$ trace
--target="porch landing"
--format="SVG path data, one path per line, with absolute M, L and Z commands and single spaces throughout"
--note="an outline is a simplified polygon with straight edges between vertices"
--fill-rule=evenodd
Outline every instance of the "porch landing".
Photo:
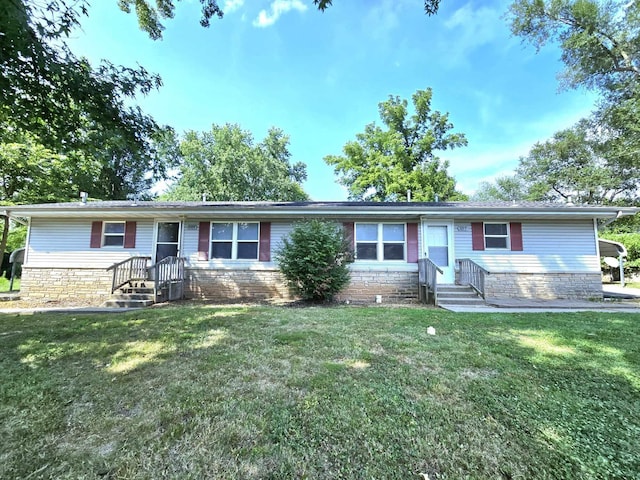
M 518 298 L 486 298 L 486 305 L 476 306 L 454 305 L 441 305 L 441 307 L 450 311 L 461 312 L 513 313 L 562 312 L 595 311 L 640 313 L 640 289 L 622 288 L 616 286 L 604 285 L 603 292 L 605 297 L 604 301 L 574 300 L 553 300 Z M 619 300 L 620 295 L 624 295 L 625 300 Z

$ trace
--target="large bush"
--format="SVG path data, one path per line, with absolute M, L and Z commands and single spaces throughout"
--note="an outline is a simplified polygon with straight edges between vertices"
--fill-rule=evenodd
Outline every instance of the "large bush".
M 283 245 L 275 254 L 276 261 L 290 288 L 304 300 L 317 301 L 330 301 L 338 293 L 347 286 L 350 280 L 348 265 L 353 259 L 352 247 L 347 240 L 341 225 L 334 223 L 315 220 L 298 223 L 289 236 L 283 240 Z

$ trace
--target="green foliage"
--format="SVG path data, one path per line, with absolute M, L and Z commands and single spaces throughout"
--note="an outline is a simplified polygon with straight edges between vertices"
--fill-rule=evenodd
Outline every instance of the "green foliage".
M 6 249 L 7 252 L 11 252 L 17 249 L 25 247 L 26 243 L 27 227 L 23 225 L 16 225 L 14 224 L 10 230 L 8 235 Z
M 640 168 L 623 168 L 620 163 L 609 157 L 606 145 L 602 140 L 600 130 L 602 123 L 592 125 L 584 120 L 573 127 L 556 133 L 551 140 L 534 145 L 527 157 L 521 158 L 518 172 L 522 179 L 528 184 L 529 196 L 537 200 L 567 200 L 570 196 L 574 203 L 599 204 L 610 204 L 622 200 L 629 202 L 635 196 L 637 183 L 640 179 Z
M 209 132 L 187 132 L 180 146 L 182 158 L 178 180 L 163 197 L 170 200 L 200 200 L 204 194 L 208 200 L 217 201 L 301 201 L 309 199 L 300 184 L 306 177 L 306 166 L 303 162 L 291 163 L 290 159 L 291 155 L 288 149 L 289 138 L 282 130 L 275 128 L 270 129 L 267 136 L 262 142 L 255 144 L 250 132 L 242 129 L 237 125 L 229 125 L 219 126 L 214 124 Z
M 515 0 L 508 13 L 512 32 L 535 46 L 538 50 L 548 43 L 555 42 L 560 47 L 565 68 L 561 75 L 563 85 L 570 88 L 587 87 L 601 93 L 601 101 L 591 120 L 590 136 L 597 138 L 593 144 L 587 136 L 580 139 L 582 146 L 572 144 L 567 136 L 571 131 L 559 132 L 554 139 L 557 161 L 552 167 L 555 172 L 544 176 L 551 180 L 545 187 L 538 182 L 530 193 L 534 197 L 556 198 L 566 196 L 572 182 L 576 181 L 578 197 L 592 203 L 610 203 L 622 200 L 629 202 L 637 198 L 637 186 L 640 175 L 638 157 L 640 143 L 640 2 L 613 0 Z M 573 149 L 574 156 L 563 166 L 564 159 L 558 153 L 558 148 Z M 579 176 L 576 171 L 585 160 L 584 173 Z M 533 169 L 528 177 L 534 177 L 538 172 Z M 544 171 L 544 165 L 540 164 L 540 170 Z
M 316 220 L 311 220 L 296 225 L 288 237 L 283 240 L 282 247 L 276 252 L 275 259 L 290 288 L 305 300 L 318 301 L 330 301 L 338 293 L 349 284 L 350 276 L 348 265 L 353 259 L 352 248 L 345 237 L 342 227 L 338 224 Z
M 623 244 L 627 250 L 628 255 L 627 255 L 624 266 L 627 269 L 636 271 L 640 269 L 640 233 L 619 233 L 603 232 L 600 236 L 601 238 L 618 242 Z
M 12 201 L 52 201 L 75 198 L 80 190 L 88 191 L 93 198 L 123 199 L 130 195 L 145 196 L 154 181 L 165 179 L 172 159 L 162 155 L 167 151 L 157 146 L 172 136 L 171 128 L 158 126 L 153 119 L 131 104 L 137 94 L 146 94 L 161 85 L 160 78 L 147 72 L 143 67 L 131 68 L 114 65 L 107 61 L 92 66 L 87 59 L 76 57 L 66 44 L 66 39 L 87 13 L 88 3 L 84 1 L 51 0 L 44 2 L 17 1 L 0 2 L 0 139 L 5 156 L 13 157 L 19 163 L 4 168 L 5 173 L 10 167 L 17 172 L 16 183 L 32 177 L 25 189 L 11 187 L 12 193 L 4 197 Z M 44 159 L 44 164 L 38 167 L 38 159 Z M 16 193 L 23 198 L 14 198 Z
M 493 182 L 481 182 L 479 188 L 473 196 L 471 200 L 484 202 L 491 201 L 515 201 L 527 199 L 527 186 L 523 179 L 516 175 L 496 178 Z
M 439 8 L 440 0 L 424 0 L 424 10 L 426 14 L 430 16 L 436 14 Z M 324 11 L 333 4 L 333 0 L 313 0 L 313 3 L 317 6 L 319 10 Z
M 447 114 L 431 110 L 432 89 L 416 91 L 412 98 L 415 113 L 409 116 L 408 101 L 393 96 L 379 104 L 379 113 L 385 128 L 381 128 L 374 123 L 367 125 L 364 132 L 356 135 L 356 140 L 348 142 L 343 149 L 345 156 L 328 156 L 323 160 L 334 167 L 340 183 L 349 188 L 349 198 L 357 200 L 386 201 L 405 201 L 409 192 L 415 201 L 454 200 L 463 200 L 465 196 L 455 190 L 455 180 L 447 174 L 448 162 L 440 160 L 436 155 L 438 151 L 467 145 L 465 134 L 449 133 L 453 126 Z
M 640 81 L 640 7 L 639 2 L 586 0 L 517 0 L 511 5 L 508 16 L 511 24 L 512 33 L 531 43 L 538 49 L 549 42 L 558 42 L 562 50 L 562 60 L 566 66 L 562 76 L 566 85 L 571 87 L 584 86 L 601 90 L 616 90 L 622 84 Z

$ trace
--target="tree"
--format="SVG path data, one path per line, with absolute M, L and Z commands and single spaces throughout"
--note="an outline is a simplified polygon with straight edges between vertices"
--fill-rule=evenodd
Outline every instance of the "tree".
M 282 247 L 276 252 L 275 259 L 290 288 L 304 300 L 317 301 L 329 301 L 349 284 L 350 278 L 348 263 L 353 262 L 353 252 L 341 226 L 335 223 L 316 220 L 312 220 L 296 225 L 288 238 L 284 237 Z
M 523 179 L 516 175 L 512 176 L 504 176 L 496 178 L 493 183 L 489 182 L 481 182 L 478 190 L 473 196 L 473 201 L 511 201 L 528 200 L 527 186 Z
M 603 91 L 614 91 L 625 85 L 636 84 L 640 81 L 640 3 L 615 0 L 600 1 L 594 0 L 516 0 L 511 6 L 508 14 L 513 34 L 522 37 L 539 49 L 548 42 L 555 41 L 560 44 L 565 69 L 562 76 L 566 85 L 570 87 L 584 86 Z
M 412 97 L 414 112 L 410 117 L 407 101 L 390 95 L 389 100 L 379 103 L 379 111 L 384 129 L 373 123 L 366 126 L 364 132 L 356 135 L 356 140 L 348 142 L 343 149 L 344 156 L 327 156 L 324 160 L 334 167 L 340 183 L 348 187 L 350 199 L 380 201 L 402 201 L 410 194 L 415 201 L 451 200 L 464 199 L 464 195 L 455 190 L 455 180 L 447 174 L 448 162 L 440 160 L 436 155 L 437 151 L 467 145 L 465 134 L 449 133 L 453 128 L 448 115 L 431 110 L 432 89 L 416 91 Z
M 534 145 L 527 157 L 521 158 L 517 173 L 526 186 L 528 198 L 533 200 L 566 201 L 570 199 L 575 203 L 600 204 L 611 204 L 622 201 L 631 202 L 638 196 L 637 186 L 640 179 L 640 167 L 621 168 L 620 162 L 608 155 L 607 140 L 602 137 L 607 133 L 600 122 L 592 123 L 584 119 L 573 127 L 556 133 L 551 140 Z
M 282 130 L 275 128 L 270 129 L 266 138 L 256 145 L 250 132 L 243 130 L 237 125 L 229 125 L 219 126 L 214 124 L 209 132 L 198 133 L 193 131 L 187 132 L 180 146 L 183 157 L 178 180 L 163 197 L 172 200 L 200 200 L 204 194 L 208 200 L 219 201 L 301 201 L 309 199 L 300 184 L 306 177 L 306 167 L 302 162 L 290 163 L 289 138 Z

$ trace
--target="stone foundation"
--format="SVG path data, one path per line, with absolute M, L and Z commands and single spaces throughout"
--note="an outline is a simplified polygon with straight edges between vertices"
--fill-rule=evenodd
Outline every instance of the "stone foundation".
M 275 270 L 220 270 L 186 269 L 186 282 L 185 297 L 190 298 L 204 299 L 214 301 L 244 300 L 248 301 L 265 300 L 288 300 L 292 298 L 280 272 Z
M 382 303 L 413 302 L 417 302 L 418 298 L 418 272 L 397 272 L 355 271 L 351 271 L 351 282 L 347 288 L 337 296 L 337 301 L 347 301 L 361 303 L 375 303 L 377 295 L 380 295 Z
M 526 298 L 549 299 L 602 299 L 602 281 L 600 273 L 547 273 L 543 274 L 509 273 L 492 273 L 485 277 L 485 297 L 490 298 Z
M 105 269 L 91 268 L 53 268 L 23 267 L 22 274 L 20 295 L 23 300 L 40 302 L 51 301 L 70 303 L 77 301 L 99 305 L 110 297 L 112 281 L 112 272 Z
M 282 276 L 278 271 L 232 270 L 205 270 L 187 269 L 186 297 L 218 301 L 241 300 L 293 300 L 294 298 L 287 287 Z M 336 301 L 346 301 L 358 303 L 376 303 L 376 295 L 380 295 L 383 303 L 394 302 L 417 302 L 418 291 L 417 287 L 418 277 L 417 272 L 380 272 L 370 271 L 364 272 L 352 271 L 350 285 L 336 297 Z

